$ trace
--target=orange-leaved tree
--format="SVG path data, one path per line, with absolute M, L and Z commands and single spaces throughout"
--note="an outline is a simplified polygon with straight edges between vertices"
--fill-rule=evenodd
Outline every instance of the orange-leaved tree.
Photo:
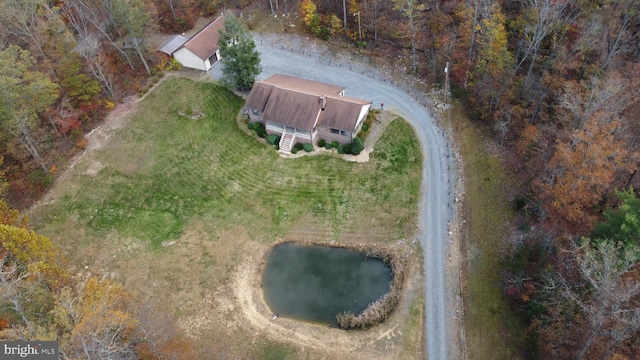
M 535 182 L 543 207 L 546 211 L 547 223 L 557 230 L 572 230 L 582 234 L 592 230 L 597 216 L 594 209 L 610 189 L 618 172 L 629 168 L 629 163 L 631 159 L 628 149 L 625 144 L 617 135 L 620 129 L 620 122 L 614 118 L 606 122 L 600 121 L 594 116 L 586 122 L 581 129 L 574 130 L 569 138 L 558 140 L 555 151 L 547 167 L 545 176 Z

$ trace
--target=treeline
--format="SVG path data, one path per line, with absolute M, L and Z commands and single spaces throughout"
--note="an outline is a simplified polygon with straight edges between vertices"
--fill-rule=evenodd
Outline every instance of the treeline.
M 173 319 L 147 303 L 143 303 L 130 292 L 117 283 L 89 271 L 73 272 L 59 249 L 47 238 L 29 229 L 28 219 L 0 201 L 0 295 L 0 339 L 9 340 L 58 341 L 61 358 L 68 359 L 90 358 L 95 359 L 174 359 L 195 358 L 196 354 L 190 340 L 180 335 Z
M 0 0 L 0 189 L 6 190 L 0 195 L 12 205 L 22 209 L 29 206 L 52 182 L 58 168 L 73 155 L 87 146 L 84 134 L 93 128 L 114 106 L 143 89 L 148 78 L 162 73 L 167 61 L 149 44 L 149 36 L 159 32 L 178 33 L 191 29 L 197 18 L 217 14 L 226 6 L 245 6 L 249 1 L 199 0 Z
M 396 45 L 395 50 L 402 52 L 406 71 L 432 83 L 443 83 L 445 63 L 449 62 L 452 93 L 462 102 L 473 120 L 484 123 L 502 149 L 503 159 L 518 189 L 512 203 L 518 215 L 511 238 L 505 243 L 513 248 L 506 260 L 504 290 L 516 310 L 530 326 L 526 353 L 528 358 L 584 359 L 633 358 L 640 352 L 640 275 L 638 261 L 640 257 L 640 203 L 634 190 L 640 187 L 638 176 L 640 121 L 640 3 L 636 0 L 527 0 L 515 1 L 475 0 L 467 1 L 369 0 L 340 2 L 321 0 L 304 0 L 300 8 L 301 15 L 309 29 L 318 36 L 328 38 L 337 32 L 342 21 L 347 23 L 346 35 L 374 54 L 380 43 Z

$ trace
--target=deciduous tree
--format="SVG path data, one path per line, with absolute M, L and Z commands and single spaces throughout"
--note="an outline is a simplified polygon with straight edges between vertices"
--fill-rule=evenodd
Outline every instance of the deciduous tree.
M 314 20 L 314 17 L 318 17 L 316 3 L 312 0 L 303 0 L 300 4 L 300 9 L 303 20 L 306 25 L 311 28 Z
M 590 232 L 595 224 L 596 216 L 592 208 L 601 201 L 603 195 L 609 191 L 617 172 L 626 169 L 630 159 L 625 144 L 615 135 L 619 132 L 620 122 L 613 120 L 607 123 L 600 122 L 593 116 L 582 128 L 573 132 L 569 138 L 558 141 L 555 152 L 548 165 L 545 176 L 536 182 L 539 196 L 547 213 L 547 220 L 552 227 L 563 227 L 581 233 Z
M 575 265 L 580 276 L 579 281 L 573 281 L 565 276 L 561 277 L 564 296 L 577 305 L 586 316 L 586 327 L 582 342 L 574 355 L 576 359 L 582 360 L 589 350 L 595 352 L 590 358 L 609 358 L 611 351 L 624 340 L 637 335 L 640 328 L 640 310 L 634 301 L 640 294 L 640 283 L 637 278 L 634 268 L 640 258 L 640 248 L 635 245 L 623 246 L 619 243 L 608 240 L 595 240 L 583 239 L 581 246 L 574 243 L 568 251 L 573 253 L 576 261 Z M 598 337 L 608 345 L 594 350 L 592 346 Z M 573 264 L 569 263 L 564 273 L 569 273 Z
M 148 75 L 152 73 L 144 53 L 146 50 L 144 39 L 145 31 L 151 24 L 151 20 L 152 8 L 141 0 L 111 0 L 111 15 L 114 22 L 114 26 L 121 27 L 126 32 L 120 35 L 124 38 L 124 41 L 134 47 Z
M 32 130 L 38 125 L 38 114 L 48 108 L 58 98 L 58 88 L 50 79 L 43 74 L 33 69 L 35 61 L 28 51 L 22 49 L 12 44 L 6 49 L 0 51 L 0 113 L 4 119 L 1 126 L 19 139 L 21 143 L 38 163 L 46 174 L 49 170 L 41 157 L 35 140 L 32 135 Z
M 422 4 L 417 0 L 392 0 L 394 6 L 394 10 L 399 11 L 403 16 L 407 18 L 409 24 L 411 43 L 412 72 L 417 73 L 416 37 L 416 20 L 419 12 L 426 10 L 426 6 Z
M 506 19 L 497 2 L 487 6 L 486 10 L 478 24 L 478 34 L 476 38 L 476 53 L 473 70 L 470 77 L 474 93 L 478 100 L 477 105 L 484 107 L 485 115 L 491 115 L 499 106 L 500 99 L 509 88 L 513 74 L 513 57 L 507 47 L 507 35 L 505 25 Z
M 52 15 L 48 3 L 44 0 L 2 0 L 0 3 L 0 18 L 7 27 L 7 31 L 25 44 L 29 44 L 38 55 L 43 57 L 45 56 L 44 47 L 47 40 L 47 18 Z

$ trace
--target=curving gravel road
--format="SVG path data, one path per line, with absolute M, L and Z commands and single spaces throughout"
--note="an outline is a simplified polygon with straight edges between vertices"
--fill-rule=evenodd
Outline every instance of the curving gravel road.
M 352 61 L 347 57 L 331 53 L 321 46 L 316 46 L 312 40 L 292 35 L 287 36 L 254 34 L 254 39 L 261 56 L 262 73 L 258 76 L 258 80 L 265 79 L 275 73 L 280 73 L 345 86 L 347 95 L 372 101 L 374 107 L 378 108 L 383 102 L 386 109 L 403 116 L 414 128 L 422 146 L 424 161 L 422 190 L 419 202 L 419 224 L 418 235 L 423 249 L 425 276 L 425 308 L 426 355 L 429 360 L 448 360 L 448 346 L 454 346 L 455 339 L 448 339 L 447 323 L 451 316 L 446 316 L 451 310 L 447 302 L 450 296 L 447 288 L 446 271 L 446 264 L 448 240 L 448 223 L 454 219 L 455 213 L 454 199 L 455 165 L 450 145 L 441 130 L 436 125 L 429 109 L 415 100 L 405 91 L 385 80 L 383 75 L 373 68 Z M 209 74 L 215 78 L 220 78 L 220 68 L 219 64 Z

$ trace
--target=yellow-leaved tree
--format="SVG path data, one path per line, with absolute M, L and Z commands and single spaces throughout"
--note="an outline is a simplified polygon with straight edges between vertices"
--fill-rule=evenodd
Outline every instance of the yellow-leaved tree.
M 307 26 L 311 27 L 313 26 L 314 18 L 318 18 L 316 3 L 312 0 L 303 0 L 300 4 L 300 8 L 301 12 L 304 22 Z
M 138 359 L 189 358 L 193 355 L 191 343 L 178 335 L 177 329 L 158 320 L 167 316 L 155 310 L 152 305 L 139 303 L 132 293 L 116 282 L 99 278 L 98 274 L 81 273 L 73 277 L 60 248 L 49 239 L 29 229 L 29 220 L 0 200 L 0 338 L 7 340 L 58 340 L 61 352 L 68 358 L 111 359 Z

